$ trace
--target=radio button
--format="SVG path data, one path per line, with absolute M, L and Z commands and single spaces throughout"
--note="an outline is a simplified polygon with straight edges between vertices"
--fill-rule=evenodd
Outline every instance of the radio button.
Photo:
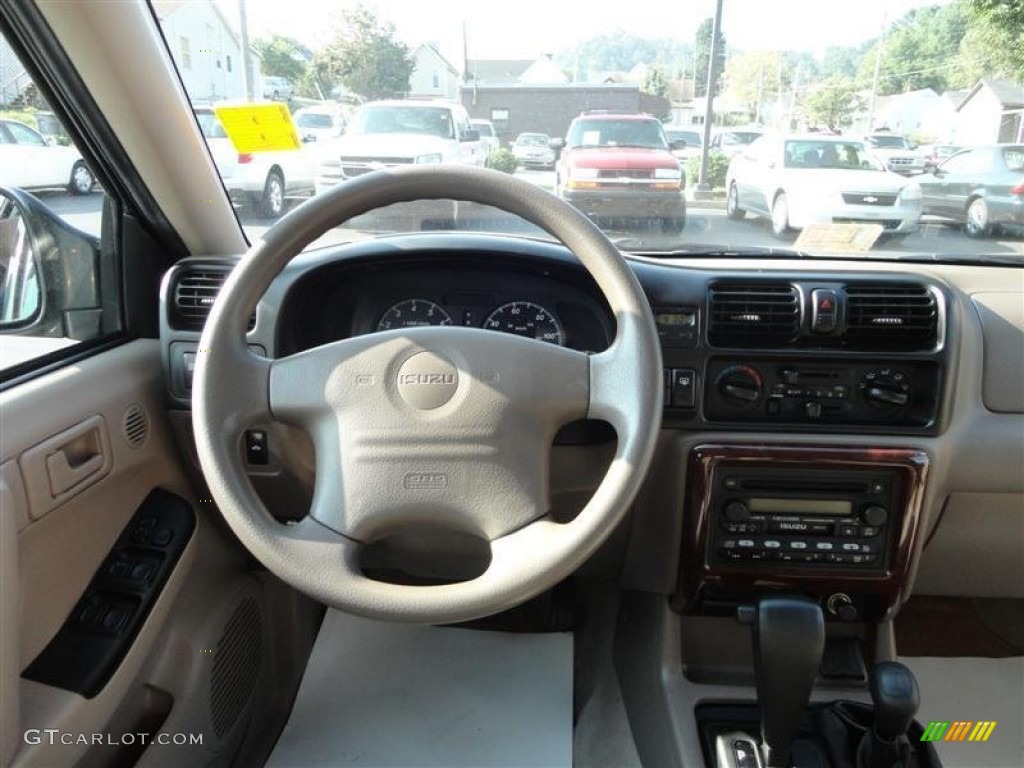
M 809 523 L 809 533 L 816 535 L 824 535 L 829 536 L 833 534 L 833 525 L 830 523 Z
M 857 525 L 841 524 L 839 526 L 839 536 L 852 538 L 861 535 L 865 535 L 863 532 L 864 528 L 859 528 Z
M 804 541 L 790 541 L 789 544 L 790 549 L 803 550 L 807 548 L 807 543 Z
M 737 546 L 741 548 L 753 548 L 755 545 L 755 541 L 748 539 L 742 539 L 737 542 Z
M 778 549 L 781 547 L 781 543 L 777 540 L 766 540 L 763 544 L 766 549 Z
M 870 538 L 878 535 L 880 528 L 873 526 L 864 526 L 859 529 L 859 536 L 866 538 Z
M 843 551 L 856 552 L 860 551 L 860 545 L 855 543 L 843 543 L 842 547 Z
M 877 527 L 884 525 L 888 516 L 888 512 L 884 507 L 877 505 L 871 505 L 864 508 L 861 513 L 862 520 L 868 525 Z
M 833 544 L 830 542 L 817 542 L 815 546 L 817 550 L 823 550 L 828 551 L 833 549 Z

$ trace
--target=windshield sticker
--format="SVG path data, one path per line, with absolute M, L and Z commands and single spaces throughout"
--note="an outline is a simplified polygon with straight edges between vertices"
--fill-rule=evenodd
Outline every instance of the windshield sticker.
M 267 103 L 238 106 L 216 106 L 215 111 L 223 127 L 224 131 L 231 140 L 237 152 L 246 153 L 301 149 L 302 145 L 287 105 Z

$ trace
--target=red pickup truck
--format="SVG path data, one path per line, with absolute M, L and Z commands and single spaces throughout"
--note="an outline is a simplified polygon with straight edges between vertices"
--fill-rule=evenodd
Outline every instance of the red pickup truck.
M 556 193 L 592 218 L 599 219 L 659 221 L 663 232 L 679 233 L 685 225 L 686 207 L 683 192 L 685 178 L 660 122 L 652 116 L 638 114 L 584 113 L 571 122 L 566 139 L 552 142 L 553 147 L 562 150 L 556 168 Z

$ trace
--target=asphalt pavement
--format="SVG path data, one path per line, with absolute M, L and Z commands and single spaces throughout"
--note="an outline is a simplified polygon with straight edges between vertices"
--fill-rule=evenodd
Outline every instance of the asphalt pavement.
M 604 230 L 622 250 L 666 250 L 702 246 L 727 249 L 764 246 L 779 247 L 789 244 L 773 237 L 767 220 L 748 218 L 742 221 L 729 221 L 720 205 L 710 208 L 699 202 L 689 202 L 686 227 L 681 234 L 662 234 L 658 228 L 644 225 L 613 223 Z M 990 255 L 1020 257 L 1024 263 L 1024 230 L 982 240 L 967 238 L 959 227 L 931 221 L 927 217 L 920 231 L 898 243 L 879 242 L 866 256 L 881 258 L 899 258 L 924 253 L 939 257 L 965 257 Z M 428 215 L 373 219 L 373 213 L 363 222 L 367 228 L 376 231 L 405 231 L 417 225 L 413 222 L 429 220 L 429 228 L 440 229 L 448 228 L 452 221 L 470 219 L 470 228 L 499 229 L 510 222 L 492 209 L 487 216 L 462 204 L 457 212 L 450 202 L 445 205 L 434 203 Z M 96 192 L 85 196 L 71 196 L 60 192 L 40 195 L 44 202 L 73 226 L 93 234 L 99 235 L 102 193 Z M 259 237 L 273 222 L 253 218 L 246 211 L 239 211 L 241 221 L 250 237 Z M 553 173 L 548 171 L 528 171 L 517 174 L 549 190 L 553 185 Z M 349 240 L 357 234 L 358 227 L 334 230 L 317 244 Z M 529 232 L 525 227 L 506 226 L 506 232 Z

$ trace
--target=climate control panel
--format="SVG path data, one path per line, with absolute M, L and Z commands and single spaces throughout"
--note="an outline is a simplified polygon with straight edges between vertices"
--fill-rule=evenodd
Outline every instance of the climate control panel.
M 710 360 L 705 378 L 704 414 L 707 421 L 809 424 L 816 423 L 928 427 L 936 421 L 938 414 L 940 377 L 939 365 L 929 361 L 903 361 L 891 364 L 880 364 L 874 361 L 839 363 L 792 362 L 767 358 L 750 359 L 717 358 Z

